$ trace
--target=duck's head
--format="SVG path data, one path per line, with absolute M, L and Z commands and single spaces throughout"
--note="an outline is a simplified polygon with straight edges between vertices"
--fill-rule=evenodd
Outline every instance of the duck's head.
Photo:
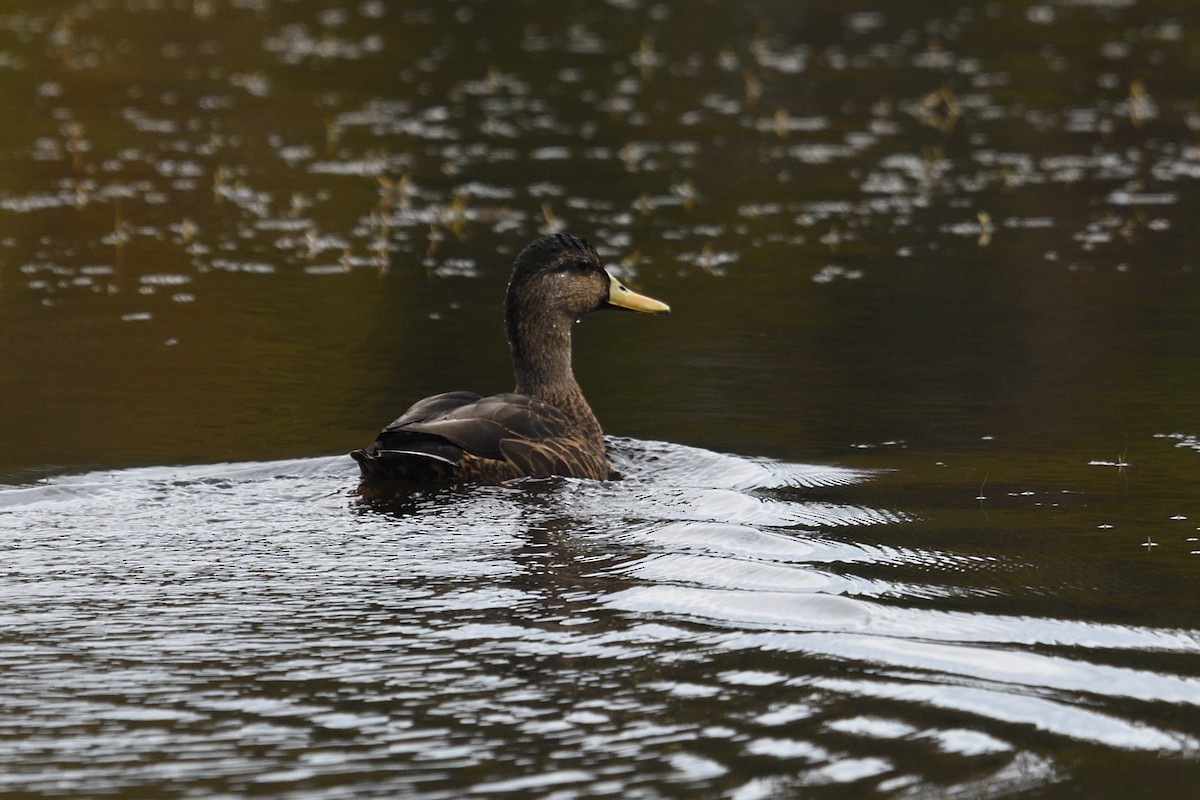
M 562 315 L 575 319 L 591 312 L 607 308 L 623 309 L 654 314 L 670 313 L 668 305 L 630 290 L 605 270 L 596 251 L 584 240 L 564 233 L 538 239 L 525 248 L 516 258 L 507 293 L 507 311 L 510 322 L 521 316 L 532 314 Z

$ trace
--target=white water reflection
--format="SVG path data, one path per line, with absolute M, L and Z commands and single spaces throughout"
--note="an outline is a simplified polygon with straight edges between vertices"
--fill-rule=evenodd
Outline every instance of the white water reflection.
M 961 685 L 914 684 L 910 681 L 893 682 L 842 681 L 836 680 L 816 681 L 819 687 L 860 697 L 873 697 L 956 710 L 1005 722 L 1032 726 L 1061 736 L 1103 744 L 1113 747 L 1156 751 L 1195 752 L 1198 743 L 1193 737 L 1157 730 L 1152 727 L 1120 719 L 1079 706 L 1047 699 Z

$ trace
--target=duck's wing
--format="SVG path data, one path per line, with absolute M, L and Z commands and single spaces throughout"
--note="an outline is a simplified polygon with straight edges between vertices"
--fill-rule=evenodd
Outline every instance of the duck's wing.
M 482 399 L 481 395 L 467 391 L 455 391 L 435 395 L 425 398 L 415 403 L 398 418 L 384 428 L 384 432 L 402 427 L 410 423 L 424 421 L 445 413 L 448 413 Z
M 528 475 L 607 475 L 606 455 L 587 452 L 587 444 L 572 433 L 570 421 L 552 404 L 515 393 L 484 397 L 468 392 L 452 392 L 421 400 L 381 432 L 373 445 L 350 454 L 361 464 L 364 477 L 469 479 L 492 480 Z
M 502 443 L 512 440 L 535 441 L 568 435 L 569 422 L 555 406 L 520 394 L 502 394 L 488 397 L 479 397 L 451 408 L 446 408 L 424 419 L 410 419 L 402 424 L 392 423 L 381 435 L 394 434 L 402 437 L 411 434 L 431 435 L 451 443 L 469 454 L 485 459 L 502 460 L 506 457 Z

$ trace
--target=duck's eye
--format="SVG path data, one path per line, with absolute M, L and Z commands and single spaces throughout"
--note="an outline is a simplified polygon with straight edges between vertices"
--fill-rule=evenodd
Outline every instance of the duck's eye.
M 563 262 L 556 266 L 555 271 L 562 272 L 573 272 L 580 273 L 589 271 L 592 267 L 591 263 L 585 259 L 577 259 Z

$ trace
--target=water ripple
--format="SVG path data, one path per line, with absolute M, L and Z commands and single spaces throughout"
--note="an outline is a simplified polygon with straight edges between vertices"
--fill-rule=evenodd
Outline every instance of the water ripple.
M 1200 705 L 1200 680 L 1175 668 L 1200 653 L 1197 632 L 995 613 L 985 592 L 920 580 L 920 565 L 955 566 L 957 576 L 1004 566 L 975 554 L 863 541 L 911 524 L 909 515 L 864 504 L 872 472 L 747 459 L 661 443 L 616 440 L 621 482 L 539 481 L 417 494 L 392 509 L 363 505 L 353 496 L 354 466 L 346 457 L 96 472 L 0 489 L 0 531 L 7 555 L 0 573 L 0 670 L 0 789 L 26 791 L 134 790 L 167 779 L 235 794 L 289 787 L 306 797 L 337 776 L 368 775 L 384 790 L 366 796 L 563 795 L 626 796 L 648 772 L 686 793 L 722 786 L 732 796 L 760 796 L 798 780 L 808 787 L 870 781 L 897 790 L 931 784 L 909 750 L 958 761 L 963 776 L 989 770 L 999 781 L 1022 764 L 1039 764 L 1033 785 L 1055 781 L 1058 767 L 1030 750 L 1021 731 L 1118 751 L 1195 753 L 1198 734 L 1176 711 Z M 975 597 L 969 611 L 935 607 Z M 839 504 L 835 494 L 851 488 L 860 502 Z

